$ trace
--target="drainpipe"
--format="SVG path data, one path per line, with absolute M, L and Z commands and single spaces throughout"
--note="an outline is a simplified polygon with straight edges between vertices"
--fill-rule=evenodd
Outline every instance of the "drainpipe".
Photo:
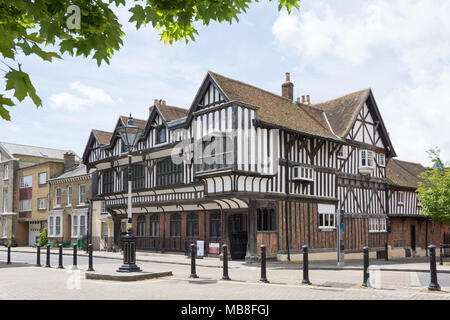
M 287 261 L 290 261 L 290 257 L 289 238 L 289 229 L 288 208 L 288 204 L 290 200 L 290 194 L 289 173 L 289 160 L 288 158 L 289 154 L 287 140 L 287 134 L 286 131 L 284 136 L 285 138 L 284 144 L 285 146 L 285 159 L 286 163 L 285 170 L 285 188 L 286 192 L 285 211 L 285 226 L 286 226 L 285 230 L 286 234 L 285 236 L 287 252 Z

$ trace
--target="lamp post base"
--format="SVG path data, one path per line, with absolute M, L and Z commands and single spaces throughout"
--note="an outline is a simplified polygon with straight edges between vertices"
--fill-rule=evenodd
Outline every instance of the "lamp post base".
M 128 233 L 122 237 L 123 253 L 123 265 L 116 271 L 119 272 L 125 273 L 136 272 L 141 272 L 142 270 L 135 264 L 136 258 L 136 238 L 129 233 Z

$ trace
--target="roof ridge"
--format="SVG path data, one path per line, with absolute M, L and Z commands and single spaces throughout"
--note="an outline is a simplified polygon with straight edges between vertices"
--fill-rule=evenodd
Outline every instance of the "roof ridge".
M 371 87 L 364 89 L 349 93 L 346 94 L 333 99 L 331 99 L 316 103 L 312 104 L 309 105 L 312 106 L 318 109 L 320 108 L 316 107 L 316 105 L 318 105 L 322 104 L 327 103 L 341 99 L 348 96 L 353 95 L 364 92 L 365 91 L 371 91 Z
M 54 150 L 61 151 L 69 151 L 74 152 L 73 150 L 67 149 L 59 149 L 47 147 L 44 147 L 32 145 L 27 145 L 23 144 L 13 143 L 2 141 L 0 141 L 0 143 L 5 144 L 10 144 L 20 146 L 30 147 L 39 148 Z
M 239 80 L 233 79 L 222 75 L 209 70 L 208 73 L 212 74 L 213 75 L 217 75 L 226 79 L 232 81 L 248 86 L 264 92 L 277 97 L 280 98 L 281 98 L 292 103 L 292 104 L 296 104 L 290 99 L 282 96 L 269 91 L 255 86 L 244 82 Z

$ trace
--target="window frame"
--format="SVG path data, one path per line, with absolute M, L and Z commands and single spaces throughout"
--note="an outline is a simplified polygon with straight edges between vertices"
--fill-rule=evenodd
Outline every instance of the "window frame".
M 45 197 L 41 197 L 37 199 L 37 209 L 40 210 L 46 210 L 47 208 L 47 198 Z M 41 201 L 44 200 L 44 205 L 45 206 L 41 207 Z
M 85 212 L 72 212 L 71 222 L 72 222 L 71 234 L 71 238 L 76 238 L 81 237 L 85 235 L 87 235 L 87 213 Z M 76 221 L 78 223 L 75 223 L 75 219 Z M 81 222 L 83 221 L 84 223 Z
M 192 212 L 186 215 L 186 237 L 189 238 L 198 238 L 199 236 L 199 217 L 198 213 L 194 212 Z
M 66 207 L 70 207 L 72 206 L 73 198 L 73 188 L 70 184 L 67 189 L 67 200 Z
M 318 229 L 323 231 L 328 230 L 335 230 L 336 228 L 336 209 L 334 205 L 331 205 L 327 204 L 327 209 L 323 208 L 322 204 L 318 204 L 317 210 L 318 218 Z M 334 206 L 333 212 L 332 213 L 329 209 Z M 322 218 L 323 215 L 323 220 Z
M 86 205 L 87 203 L 86 185 L 87 184 L 79 184 L 78 187 L 78 205 L 81 206 Z M 81 190 L 83 186 L 84 190 L 84 191 L 82 194 Z M 84 196 L 82 199 L 82 195 Z M 82 201 L 83 200 L 85 201 Z
M 60 208 L 62 204 L 62 188 L 58 187 L 59 188 L 55 188 L 55 194 L 54 207 L 56 208 Z M 58 190 L 59 192 L 59 197 L 58 194 Z M 59 198 L 59 202 L 58 204 L 58 200 Z
M 20 183 L 19 188 L 22 189 L 28 188 L 32 187 L 33 180 L 33 176 L 31 175 L 26 175 L 28 176 L 24 176 L 20 177 Z M 30 185 L 24 185 L 25 181 L 24 182 L 25 178 L 30 178 Z
M 266 207 L 261 207 L 263 206 L 256 208 L 256 232 L 276 232 L 277 230 L 277 225 L 276 208 L 268 206 Z
M 48 216 L 48 237 L 55 238 L 62 237 L 63 235 L 63 224 L 64 218 L 62 213 L 58 212 L 56 213 L 49 213 Z M 60 222 L 60 229 L 58 234 L 56 234 L 57 218 L 59 218 Z
M 136 236 L 139 237 L 145 237 L 146 235 L 146 218 L 145 214 L 141 214 L 137 217 L 136 222 Z
M 47 182 L 47 172 L 42 172 L 38 173 L 38 185 L 45 185 Z M 45 181 L 43 182 L 41 182 L 41 176 L 44 175 L 45 175 Z
M 179 213 L 172 213 L 169 220 L 169 231 L 170 237 L 181 237 L 181 221 L 182 223 L 181 214 Z M 175 231 L 177 232 L 172 232 Z
M 105 194 L 113 193 L 114 192 L 115 176 L 115 171 L 112 169 L 105 171 L 102 176 L 102 193 Z M 110 177 L 110 181 L 109 179 Z
M 9 178 L 9 166 L 8 164 L 4 164 L 3 171 L 3 180 L 8 180 Z
M 221 238 L 222 236 L 222 224 L 221 213 L 217 211 L 214 211 L 209 213 L 209 237 L 212 238 Z
M 163 126 L 156 127 L 155 130 L 155 146 L 167 143 L 167 130 L 166 126 L 162 125 Z M 164 139 L 162 142 L 161 137 L 161 133 L 164 132 Z
M 32 199 L 23 199 L 19 200 L 19 212 L 31 212 L 32 210 Z M 24 201 L 28 201 L 25 203 L 29 203 L 29 208 L 24 209 L 24 205 L 22 205 L 26 202 Z
M 158 214 L 152 214 L 150 217 L 150 237 L 160 237 L 160 215 Z
M 184 180 L 184 163 L 178 164 L 174 164 L 169 156 L 161 160 L 156 163 L 156 183 L 155 181 L 156 187 L 173 185 L 182 184 Z
M 405 202 L 405 196 L 406 196 L 404 191 L 398 191 L 397 204 L 398 205 L 403 206 Z
M 385 218 L 369 218 L 369 230 L 368 228 L 369 233 L 380 233 L 387 232 L 387 219 Z
M 3 212 L 8 212 L 8 189 L 3 189 Z
M 348 152 L 347 145 L 343 145 L 337 153 L 336 151 L 336 154 L 337 158 L 342 159 L 346 159 L 348 155 Z M 341 153 L 342 151 L 342 155 Z

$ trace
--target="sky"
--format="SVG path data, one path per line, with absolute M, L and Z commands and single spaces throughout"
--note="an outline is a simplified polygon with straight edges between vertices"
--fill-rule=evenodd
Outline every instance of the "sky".
M 450 0 L 348 0 L 344 1 L 322 0 L 302 0 L 299 11 L 295 10 L 289 15 L 284 11 L 277 11 L 277 1 L 262 0 L 251 5 L 246 14 L 239 15 L 240 23 L 212 23 L 206 27 L 199 25 L 199 35 L 195 42 L 164 45 L 150 25 L 136 31 L 135 24 L 127 22 L 131 14 L 124 8 L 116 11 L 125 33 L 124 46 L 113 57 L 110 64 L 98 67 L 95 60 L 67 55 L 51 63 L 42 61 L 36 57 L 19 57 L 23 69 L 28 72 L 43 102 L 43 108 L 36 108 L 28 98 L 10 110 L 12 121 L 0 120 L 0 141 L 71 150 L 81 156 L 92 128 L 112 132 L 119 116 L 131 114 L 136 118 L 147 119 L 154 99 L 163 99 L 170 105 L 189 108 L 205 75 L 208 70 L 248 83 L 280 95 L 285 72 L 290 72 L 295 97 L 309 94 L 313 104 L 366 88 L 371 88 L 399 159 L 430 164 L 426 150 L 439 146 L 443 160 L 450 160 L 450 18 Z M 0 78 L 0 92 L 4 92 L 4 81 Z

